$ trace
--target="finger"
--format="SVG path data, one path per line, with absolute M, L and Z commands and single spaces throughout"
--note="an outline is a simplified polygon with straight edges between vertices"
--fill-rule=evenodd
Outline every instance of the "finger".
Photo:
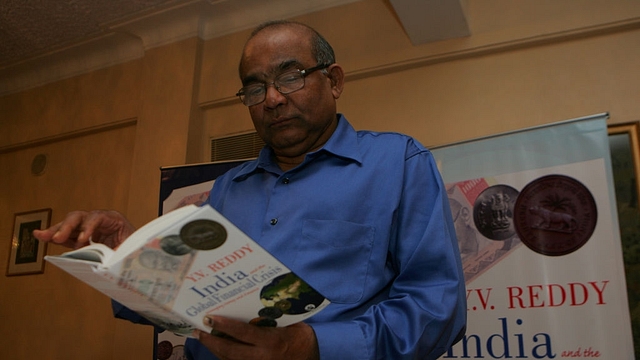
M 212 335 L 200 330 L 195 330 L 194 335 L 203 345 L 219 358 L 223 360 L 243 359 L 244 360 L 249 359 L 249 355 L 255 355 L 254 346 L 240 342 L 228 336 Z
M 58 232 L 58 230 L 63 222 L 60 222 L 48 228 L 44 229 L 37 229 L 33 231 L 33 233 L 34 237 L 40 241 L 48 242 L 52 241 L 53 235 Z
M 203 320 L 204 324 L 211 327 L 213 332 L 217 332 L 222 333 L 238 341 L 246 343 L 255 343 L 264 336 L 262 328 L 240 321 L 218 316 L 206 316 Z
M 78 228 L 82 222 L 84 212 L 77 211 L 68 214 L 63 221 L 56 224 L 46 229 L 33 231 L 33 235 L 39 240 L 55 243 L 70 247 L 76 247 L 73 246 L 76 242 L 78 235 L 81 231 Z
M 80 211 L 75 211 L 68 214 L 66 218 L 59 225 L 56 232 L 52 236 L 52 241 L 56 243 L 68 246 L 75 245 L 72 247 L 79 247 L 89 242 L 91 232 L 87 233 L 83 223 L 87 214 L 86 212 Z
M 84 221 L 84 233 L 91 235 L 91 241 L 103 243 L 111 248 L 115 248 L 119 245 L 135 231 L 135 227 L 119 212 L 111 210 L 97 210 L 89 213 Z
M 87 241 L 91 240 L 95 242 L 101 242 L 100 237 L 102 232 L 108 232 L 110 233 L 117 232 L 117 229 L 103 229 L 109 221 L 108 215 L 103 211 L 96 210 L 88 213 L 83 220 L 82 229 L 82 241 L 86 237 Z

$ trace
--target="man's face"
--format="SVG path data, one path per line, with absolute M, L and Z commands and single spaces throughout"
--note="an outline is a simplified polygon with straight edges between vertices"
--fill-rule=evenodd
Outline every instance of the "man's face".
M 339 97 L 342 88 L 333 84 L 331 78 L 320 71 L 316 71 L 306 76 L 304 88 L 284 96 L 272 86 L 267 87 L 265 101 L 249 107 L 250 114 L 256 130 L 261 138 L 272 147 L 278 157 L 298 158 L 311 151 L 318 149 L 327 141 L 337 124 L 335 100 Z M 279 26 L 263 30 L 250 40 L 245 47 L 241 64 L 240 75 L 244 86 L 254 83 L 271 83 L 276 76 L 288 71 L 304 69 L 318 65 L 311 52 L 308 29 L 288 26 Z

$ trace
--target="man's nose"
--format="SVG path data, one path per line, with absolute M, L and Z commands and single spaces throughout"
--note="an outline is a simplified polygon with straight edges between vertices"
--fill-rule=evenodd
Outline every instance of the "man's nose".
M 280 93 L 275 84 L 266 84 L 265 104 L 269 107 L 275 107 L 280 104 L 286 102 L 286 97 L 281 93 Z

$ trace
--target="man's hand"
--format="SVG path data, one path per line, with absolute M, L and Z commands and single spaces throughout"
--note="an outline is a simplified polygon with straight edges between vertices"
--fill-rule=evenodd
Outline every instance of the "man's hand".
M 198 330 L 194 333 L 201 343 L 222 360 L 233 360 L 237 359 L 248 360 L 252 359 L 271 360 L 289 359 L 294 360 L 319 360 L 319 354 L 317 342 L 313 329 L 305 323 L 299 323 L 279 328 L 261 327 L 222 317 L 213 316 L 204 318 L 205 325 L 212 327 L 215 332 L 223 333 L 229 336 L 214 336 Z
M 123 241 L 135 231 L 135 227 L 121 214 L 115 211 L 99 210 L 89 212 L 81 211 L 76 211 L 69 213 L 63 221 L 44 230 L 36 230 L 32 233 L 39 241 L 51 242 L 75 249 L 88 245 L 90 240 L 94 242 L 103 243 L 111 248 L 115 248 L 120 245 Z

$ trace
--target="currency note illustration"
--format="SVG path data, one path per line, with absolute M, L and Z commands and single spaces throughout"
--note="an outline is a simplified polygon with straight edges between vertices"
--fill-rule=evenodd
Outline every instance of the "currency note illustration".
M 512 251 L 522 244 L 516 233 L 513 218 L 515 202 L 518 196 L 518 191 L 509 185 L 497 184 L 490 178 L 480 178 L 453 183 L 446 185 L 448 196 L 462 260 L 465 283 L 469 284 L 476 278 L 503 259 Z
M 126 258 L 121 269 L 120 286 L 132 288 L 154 300 L 159 304 L 172 306 L 185 275 L 192 265 L 196 252 L 181 242 L 179 237 L 175 235 L 170 235 L 163 238 L 154 239 L 136 251 Z

